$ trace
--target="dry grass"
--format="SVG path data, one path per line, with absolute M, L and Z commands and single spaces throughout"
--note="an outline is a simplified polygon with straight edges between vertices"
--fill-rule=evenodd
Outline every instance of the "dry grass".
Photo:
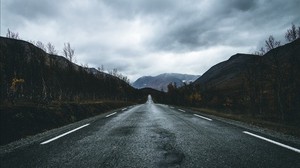
M 204 108 L 190 108 L 190 109 L 206 114 L 220 117 L 230 119 L 235 121 L 239 121 L 253 125 L 264 128 L 279 132 L 289 135 L 295 136 L 300 138 L 300 130 L 299 126 L 293 126 L 281 123 L 274 121 L 267 121 L 262 119 L 258 117 L 252 117 L 251 115 L 243 114 L 236 114 L 220 111 L 212 109 Z

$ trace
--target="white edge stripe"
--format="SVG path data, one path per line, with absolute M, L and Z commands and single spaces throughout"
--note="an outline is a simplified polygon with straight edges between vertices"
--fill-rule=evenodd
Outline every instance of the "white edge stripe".
M 179 109 L 178 108 L 179 111 L 186 112 L 185 110 Z
M 109 117 L 117 113 L 115 112 L 113 113 L 108 115 L 105 117 Z
M 203 119 L 205 119 L 209 121 L 212 121 L 212 119 L 205 117 L 195 114 L 194 115 Z
M 89 125 L 91 124 L 86 124 L 82 126 L 72 130 L 60 135 L 48 140 L 41 143 L 43 145 L 51 142 L 64 136 L 71 133 L 76 131 L 80 129 Z
M 277 142 L 261 136 L 255 134 L 245 131 L 242 132 L 244 133 L 255 137 L 266 141 L 277 145 L 283 147 L 294 151 L 298 153 L 300 153 L 300 149 L 295 148 L 281 143 Z
M 122 111 L 126 110 L 128 108 L 123 108 Z

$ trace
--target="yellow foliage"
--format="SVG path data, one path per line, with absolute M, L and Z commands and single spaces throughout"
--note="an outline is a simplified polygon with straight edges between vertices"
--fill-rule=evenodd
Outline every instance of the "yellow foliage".
M 189 96 L 189 100 L 192 102 L 199 102 L 203 99 L 202 98 L 200 94 L 196 92 L 197 93 L 193 93 Z
M 18 86 L 24 83 L 25 81 L 26 80 L 22 79 L 13 78 L 12 83 L 10 89 L 14 91 L 14 93 L 17 89 L 17 85 Z

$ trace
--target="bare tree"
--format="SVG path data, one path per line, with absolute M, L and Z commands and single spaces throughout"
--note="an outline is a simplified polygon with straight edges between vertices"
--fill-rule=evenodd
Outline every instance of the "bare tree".
M 259 51 L 255 51 L 253 54 L 255 55 L 262 56 L 265 54 L 265 50 L 262 46 Z
M 118 69 L 116 68 L 115 67 L 112 71 L 112 75 L 116 77 L 118 77 Z
M 46 52 L 47 51 L 45 46 L 41 41 L 37 41 L 36 44 L 36 46 Z
M 64 43 L 63 53 L 66 58 L 71 62 L 75 61 L 74 60 L 74 49 L 72 49 L 69 42 L 68 43 Z
M 99 70 L 97 71 L 104 72 L 105 70 L 104 65 L 100 65 L 102 66 L 97 68 Z
M 297 39 L 298 37 L 299 39 L 299 35 L 297 38 L 297 29 L 295 25 L 293 23 L 292 26 L 290 29 L 288 29 L 285 35 L 286 40 L 289 42 L 291 42 Z
M 89 67 L 88 63 L 84 63 L 86 64 L 81 64 L 82 67 L 86 69 L 90 68 Z
M 57 54 L 57 50 L 56 52 L 54 45 L 49 42 L 48 42 L 46 46 L 49 54 L 52 54 L 56 55 Z
M 6 35 L 7 38 L 17 39 L 21 39 L 19 38 L 19 34 L 17 33 L 15 33 L 11 31 L 10 30 L 9 28 Z
M 265 42 L 265 46 L 267 51 L 269 51 L 280 46 L 280 41 L 275 41 L 274 37 L 271 35 L 269 37 Z

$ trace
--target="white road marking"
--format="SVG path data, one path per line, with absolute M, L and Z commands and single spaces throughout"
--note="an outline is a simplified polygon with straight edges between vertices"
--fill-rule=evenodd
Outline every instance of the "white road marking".
M 178 110 L 182 112 L 187 112 L 185 110 L 179 109 Z
M 72 130 L 60 135 L 48 140 L 41 143 L 39 144 L 43 145 L 49 143 L 62 137 L 76 131 L 89 125 L 91 124 L 88 124 L 90 123 L 86 124 L 82 126 Z
M 171 109 L 174 109 L 174 107 L 170 106 Z
M 122 111 L 128 110 L 127 109 L 127 108 L 123 108 Z
M 212 119 L 202 116 L 195 114 L 194 115 L 203 119 L 205 119 L 209 121 L 212 121 Z
M 111 116 L 117 113 L 118 112 L 113 112 L 115 113 L 112 113 L 108 115 L 106 115 L 106 118 Z
M 242 132 L 249 135 L 263 140 L 277 145 L 285 148 L 289 149 L 298 153 L 300 153 L 300 149 L 299 149 L 286 145 L 272 140 L 258 135 L 245 131 Z

